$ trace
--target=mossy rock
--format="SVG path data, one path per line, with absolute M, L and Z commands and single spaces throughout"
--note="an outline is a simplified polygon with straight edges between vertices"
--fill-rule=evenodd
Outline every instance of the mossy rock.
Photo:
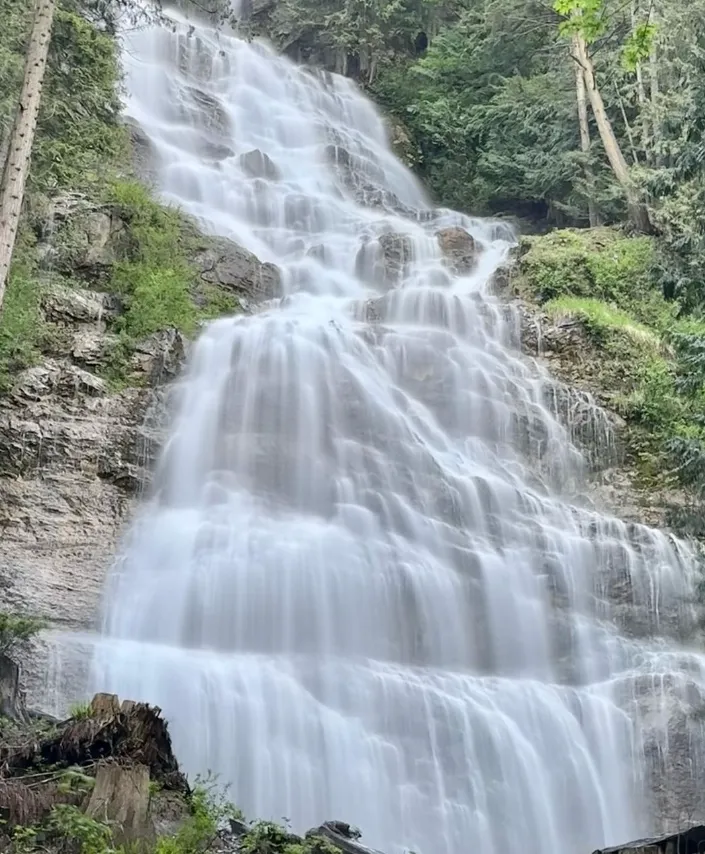
M 675 307 L 665 301 L 652 279 L 653 245 L 651 237 L 628 237 L 617 229 L 603 227 L 594 229 L 571 229 L 557 230 L 544 235 L 524 237 L 521 241 L 518 262 L 513 281 L 515 291 L 524 298 L 541 304 L 561 298 L 572 297 L 604 301 L 632 314 L 636 320 L 663 330 L 674 317 Z

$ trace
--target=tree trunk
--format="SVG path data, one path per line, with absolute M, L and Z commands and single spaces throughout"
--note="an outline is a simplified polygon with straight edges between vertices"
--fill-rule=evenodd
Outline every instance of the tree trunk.
M 18 107 L 9 140 L 7 157 L 4 165 L 0 187 L 0 310 L 3 301 L 16 238 L 29 168 L 46 66 L 56 0 L 35 0 L 34 18 L 27 51 L 23 81 Z
M 605 109 L 602 97 L 596 83 L 593 63 L 589 56 L 584 38 L 579 34 L 574 38 L 575 59 L 582 69 L 589 99 L 603 145 L 613 172 L 618 182 L 623 188 L 627 202 L 629 217 L 634 227 L 640 232 L 649 232 L 651 228 L 646 207 L 632 183 L 628 165 L 625 159 Z
M 601 224 L 595 200 L 595 183 L 594 176 L 590 162 L 590 153 L 591 144 L 588 117 L 585 81 L 581 66 L 576 61 L 575 65 L 576 77 L 576 92 L 578 116 L 582 152 L 585 157 L 585 164 L 584 168 L 587 187 L 587 197 L 589 221 L 590 227 L 595 227 Z
M 662 165 L 662 157 L 660 152 L 661 128 L 659 117 L 660 113 L 659 97 L 660 93 L 659 78 L 659 65 L 657 39 L 655 37 L 652 42 L 649 59 L 649 69 L 650 99 L 653 129 L 653 145 L 656 155 L 655 159 L 658 165 Z M 656 12 L 654 9 L 652 12 L 654 24 L 656 22 Z
M 23 693 L 20 687 L 20 670 L 18 665 L 5 654 L 0 653 L 0 715 L 16 720 L 26 720 L 26 712 Z
M 642 64 L 639 60 L 635 68 L 637 87 L 637 95 L 639 106 L 640 116 L 639 121 L 641 128 L 641 140 L 642 150 L 647 162 L 651 162 L 651 151 L 649 141 L 649 122 L 647 110 L 647 101 Z M 637 9 L 635 0 L 632 0 L 631 14 L 632 30 L 635 30 L 637 23 Z

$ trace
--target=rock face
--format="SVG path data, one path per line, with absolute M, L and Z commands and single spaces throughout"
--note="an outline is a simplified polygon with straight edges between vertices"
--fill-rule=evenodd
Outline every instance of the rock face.
M 128 237 L 125 224 L 112 207 L 94 205 L 79 196 L 62 195 L 53 199 L 40 230 L 41 248 L 44 262 L 61 272 L 95 281 L 101 279 L 112 265 L 124 254 Z
M 40 310 L 54 332 L 43 361 L 17 375 L 10 391 L 0 397 L 0 606 L 45 617 L 56 629 L 84 629 L 93 625 L 106 571 L 113 559 L 125 524 L 147 484 L 169 418 L 170 384 L 178 376 L 190 345 L 176 329 L 166 329 L 134 345 L 127 367 L 128 384 L 116 389 L 106 378 L 119 339 L 113 329 L 125 308 L 118 297 L 100 290 L 70 286 L 51 280 L 42 287 Z M 56 199 L 50 213 L 53 225 L 71 239 L 45 249 L 60 267 L 100 286 L 121 250 L 127 231 L 113 211 L 69 199 Z M 227 240 L 195 235 L 192 261 L 204 284 L 234 294 L 243 305 L 280 295 L 279 270 Z M 39 691 L 46 699 L 47 649 L 40 646 L 28 662 L 25 675 L 31 704 Z M 48 225 L 41 233 L 52 233 Z
M 226 290 L 256 301 L 272 299 L 283 295 L 280 271 L 275 265 L 261 262 L 256 256 L 224 238 L 210 238 L 201 245 L 193 258 L 200 272 L 201 279 L 208 284 L 216 285 Z
M 667 835 L 653 838 L 642 839 L 593 852 L 595 854 L 699 854 L 705 845 L 705 826 L 701 825 L 688 826 L 688 821 L 684 821 L 680 828 Z

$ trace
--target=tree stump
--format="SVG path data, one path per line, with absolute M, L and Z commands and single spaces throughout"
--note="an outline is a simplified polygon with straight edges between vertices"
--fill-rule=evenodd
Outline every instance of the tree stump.
M 115 694 L 100 693 L 95 694 L 90 704 L 90 716 L 99 719 L 109 719 L 114 717 L 120 712 L 120 703 L 118 698 Z
M 150 795 L 149 788 L 150 776 L 149 769 L 144 765 L 124 766 L 113 762 L 99 765 L 95 780 L 95 784 L 85 810 L 86 815 L 102 822 L 108 823 L 113 829 L 113 838 L 117 845 L 129 844 L 138 841 L 146 841 L 153 838 L 154 832 L 149 815 L 149 805 Z
M 15 720 L 26 720 L 26 711 L 24 707 L 24 698 L 20 686 L 20 670 L 18 665 L 6 655 L 0 653 L 0 714 Z

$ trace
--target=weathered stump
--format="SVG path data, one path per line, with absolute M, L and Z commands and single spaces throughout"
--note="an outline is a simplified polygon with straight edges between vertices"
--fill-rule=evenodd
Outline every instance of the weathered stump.
M 123 766 L 110 761 L 98 767 L 95 784 L 85 809 L 86 815 L 112 826 L 114 842 L 119 845 L 152 839 L 155 833 L 149 815 L 149 787 L 150 777 L 149 768 L 144 765 Z
M 20 668 L 14 661 L 4 654 L 0 654 L 0 715 L 16 720 L 26 720 L 27 715 L 24 705 L 24 698 L 20 686 Z

